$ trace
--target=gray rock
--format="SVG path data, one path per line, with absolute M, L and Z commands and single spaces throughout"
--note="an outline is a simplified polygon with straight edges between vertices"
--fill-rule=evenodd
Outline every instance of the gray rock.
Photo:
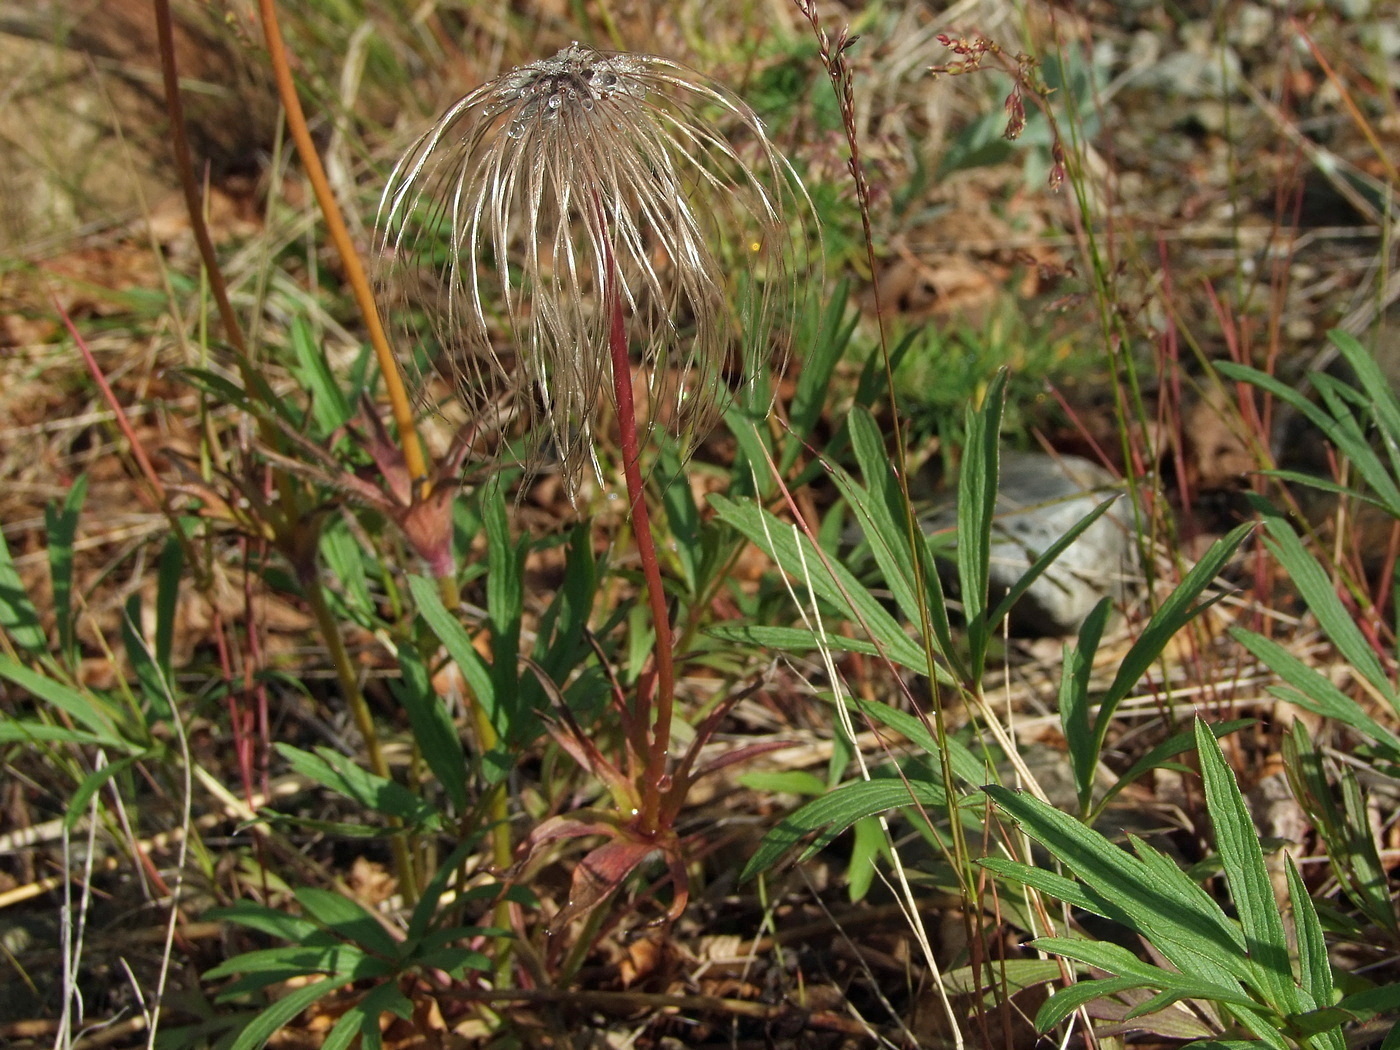
M 1022 576 L 1035 559 L 1103 501 L 1122 491 L 1112 476 L 1105 469 L 1081 457 L 1011 452 L 1002 455 L 990 564 L 991 601 L 995 604 Z M 1075 540 L 1017 602 L 1010 614 L 1010 630 L 1019 636 L 1062 636 L 1075 634 L 1095 605 L 1105 597 L 1120 599 L 1136 568 L 1136 546 L 1133 541 L 1131 506 L 1123 498 Z M 952 528 L 956 520 L 956 507 L 951 501 L 923 523 L 928 531 Z M 946 568 L 945 576 L 955 576 L 956 568 Z

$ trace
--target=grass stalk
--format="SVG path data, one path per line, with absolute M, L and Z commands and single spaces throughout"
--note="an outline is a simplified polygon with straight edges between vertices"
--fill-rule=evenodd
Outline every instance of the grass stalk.
M 397 428 L 405 462 L 419 499 L 424 499 L 431 493 L 431 468 L 416 429 L 412 405 L 377 309 L 367 275 L 331 188 L 307 124 L 294 81 L 273 0 L 259 0 L 265 37 L 280 99 L 285 112 L 287 124 L 342 264 L 381 371 Z

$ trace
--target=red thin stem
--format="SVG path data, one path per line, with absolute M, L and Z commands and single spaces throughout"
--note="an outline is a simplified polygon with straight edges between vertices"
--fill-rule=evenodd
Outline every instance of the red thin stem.
M 643 824 L 647 830 L 655 830 L 660 808 L 660 789 L 668 754 L 674 699 L 673 637 L 645 496 L 639 459 L 640 449 L 622 300 L 614 273 L 610 277 L 607 296 L 611 312 L 610 346 L 614 388 L 625 477 L 629 498 L 630 517 L 640 559 L 655 630 L 655 718 L 643 779 Z M 649 721 L 643 687 L 637 691 L 636 722 L 644 727 Z

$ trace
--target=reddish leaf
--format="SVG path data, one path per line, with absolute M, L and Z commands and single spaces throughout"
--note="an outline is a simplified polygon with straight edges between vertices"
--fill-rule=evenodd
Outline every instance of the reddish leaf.
M 627 837 L 618 837 L 587 854 L 580 862 L 573 873 L 569 903 L 555 917 L 550 926 L 550 933 L 558 933 L 575 919 L 583 916 L 604 902 L 638 866 L 659 850 L 654 842 Z

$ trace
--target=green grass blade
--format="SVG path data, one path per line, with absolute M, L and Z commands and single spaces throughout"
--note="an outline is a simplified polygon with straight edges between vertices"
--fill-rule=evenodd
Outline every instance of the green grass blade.
M 444 789 L 456 812 L 462 813 L 468 805 L 466 760 L 459 734 L 445 706 L 432 688 L 427 671 L 414 651 L 407 645 L 400 647 L 398 656 L 402 678 L 398 682 L 390 682 L 391 689 L 408 714 L 415 743 L 438 783 Z
M 71 831 L 87 812 L 92 796 L 112 779 L 122 774 L 140 759 L 140 755 L 127 755 L 111 761 L 84 778 L 67 801 L 64 819 L 65 830 Z
M 296 772 L 351 800 L 366 809 L 399 818 L 411 826 L 431 830 L 440 826 L 440 819 L 432 807 L 406 787 L 359 767 L 349 757 L 323 747 L 312 754 L 280 742 L 273 746 Z
M 1258 660 L 1290 685 L 1292 689 L 1270 688 L 1270 692 L 1286 700 L 1347 725 L 1374 741 L 1387 752 L 1393 761 L 1400 762 L 1400 738 L 1377 722 L 1353 699 L 1336 686 L 1329 678 L 1295 656 L 1273 640 L 1239 627 L 1231 627 L 1230 634 Z
M 689 476 L 673 442 L 665 441 L 662 446 L 658 463 L 658 474 L 663 480 L 660 486 L 662 503 L 665 509 L 667 525 L 675 544 L 669 552 L 674 555 L 687 594 L 693 596 L 697 589 L 697 572 L 702 552 L 702 525 L 698 508 L 689 484 Z
M 317 437 L 324 438 L 351 419 L 352 409 L 341 388 L 333 375 L 310 326 L 303 317 L 293 319 L 290 334 L 290 342 L 296 358 L 292 370 L 301 384 L 310 393 L 312 418 L 316 421 Z
M 1067 744 L 1069 761 L 1076 785 L 1076 791 L 1081 815 L 1088 812 L 1099 758 L 1089 714 L 1090 703 L 1089 686 L 1095 656 L 1112 607 L 1111 599 L 1103 598 L 1086 617 L 1079 633 L 1077 646 L 1065 646 L 1059 690 L 1059 707 L 1062 730 Z
M 1202 775 L 1205 800 L 1215 834 L 1217 849 L 1246 940 L 1254 972 L 1253 982 L 1265 1001 L 1281 1014 L 1296 1013 L 1302 1008 L 1296 990 L 1279 903 L 1275 898 L 1257 833 L 1233 774 L 1214 735 L 1199 718 L 1195 723 L 1195 734 Z
M 73 555 L 78 523 L 87 492 L 88 479 L 85 473 L 75 480 L 66 497 L 61 512 L 49 505 L 45 510 L 48 553 L 54 608 L 60 651 L 66 658 L 74 655 L 74 613 L 72 601 L 73 577 Z M 0 553 L 0 561 L 7 557 Z
M 809 440 L 827 402 L 832 375 L 854 331 L 859 316 L 853 316 L 848 324 L 844 320 L 849 294 L 849 282 L 842 282 L 829 300 L 817 326 L 814 338 L 808 343 L 789 410 L 791 437 L 785 444 L 778 464 L 780 473 L 786 475 L 799 457 L 804 442 Z
M 48 643 L 38 615 L 24 587 L 2 534 L 0 534 L 0 630 L 9 635 L 16 645 L 34 655 L 47 654 Z
M 965 616 L 971 676 L 978 681 L 982 676 L 987 651 L 993 640 L 994 629 L 987 616 L 991 542 L 999 474 L 1000 434 L 1007 374 L 1003 368 L 989 385 L 980 409 L 969 407 L 966 418 L 967 441 L 959 474 L 959 492 L 957 506 L 957 559 L 960 590 Z
M 331 992 L 355 980 L 355 976 L 342 974 L 295 989 L 252 1019 L 233 1041 L 227 1050 L 260 1050 L 270 1037 L 304 1010 Z
M 1320 562 L 1307 551 L 1302 541 L 1287 522 L 1271 508 L 1266 508 L 1266 545 L 1288 574 L 1329 638 L 1349 663 L 1400 713 L 1400 698 L 1391 684 L 1377 655 L 1355 622 L 1355 617 L 1343 604 Z
M 308 915 L 351 944 L 389 958 L 397 957 L 401 945 L 369 911 L 357 902 L 339 893 L 315 887 L 301 887 L 294 891 L 297 900 Z
M 157 661 L 153 649 L 141 632 L 143 617 L 141 596 L 133 593 L 126 602 L 121 623 L 121 633 L 127 657 L 140 688 L 144 702 L 142 708 L 149 723 L 166 722 L 174 716 L 170 704 L 170 693 L 167 675 Z
M 769 869 L 807 837 L 815 833 L 816 837 L 800 855 L 806 857 L 823 848 L 842 832 L 860 819 L 915 804 L 930 807 L 944 807 L 946 798 L 941 785 L 924 781 L 908 781 L 893 778 L 855 781 L 839 786 L 820 798 L 802 806 L 767 833 L 741 874 L 741 881 L 746 881 L 761 872 Z
M 1117 674 L 1100 702 L 1100 709 L 1094 725 L 1094 749 L 1096 754 L 1101 751 L 1108 729 L 1117 707 L 1158 658 L 1172 638 L 1205 607 L 1195 605 L 1198 598 L 1211 584 L 1253 528 L 1252 522 L 1238 526 L 1211 546 L 1158 608 L 1124 658 Z
M 810 585 L 814 594 L 834 608 L 841 618 L 855 622 L 882 651 L 899 655 L 896 660 L 910 666 L 927 667 L 922 652 L 894 618 L 843 565 L 821 554 L 809 539 L 755 504 L 735 501 L 722 496 L 711 496 L 711 503 L 720 519 L 733 527 L 773 558 L 780 568 L 803 587 Z
M 95 694 L 80 692 L 60 682 L 33 671 L 7 656 L 0 654 L 0 676 L 12 682 L 35 697 L 64 712 L 88 729 L 106 745 L 126 751 L 131 749 L 118 729 L 118 721 Z
M 1323 930 L 1309 890 L 1299 874 L 1291 856 L 1286 856 L 1286 873 L 1297 938 L 1301 989 L 1309 999 L 1303 1003 L 1305 1009 L 1317 1009 L 1330 1006 L 1333 1000 L 1334 983 Z
M 991 784 L 982 790 L 1028 834 L 1042 844 L 1097 896 L 1112 916 L 1148 938 L 1180 969 L 1203 979 L 1220 982 L 1222 973 L 1243 979 L 1251 972 L 1242 936 L 1214 903 L 1182 887 L 1190 881 L 1173 866 L 1169 876 L 1127 853 L 1074 818 L 1024 794 Z

